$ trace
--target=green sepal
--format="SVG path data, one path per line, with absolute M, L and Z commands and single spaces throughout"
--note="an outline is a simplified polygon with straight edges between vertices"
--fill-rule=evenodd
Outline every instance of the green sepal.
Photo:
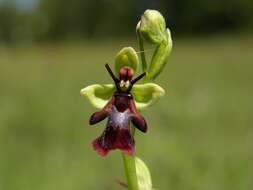
M 147 83 L 143 84 L 138 84 L 134 85 L 131 92 L 134 98 L 136 106 L 138 110 L 143 110 L 157 102 L 165 93 L 165 90 L 161 87 L 158 85 L 154 83 Z
M 80 91 L 80 94 L 86 98 L 92 105 L 93 106 L 98 109 L 102 109 L 107 103 L 110 99 L 115 91 L 115 86 L 112 84 L 93 84 L 95 85 L 91 85 L 84 88 Z
M 131 92 L 134 98 L 136 106 L 138 110 L 143 110 L 158 101 L 160 97 L 162 97 L 165 93 L 164 89 L 158 85 L 154 83 L 146 83 L 144 84 L 135 84 L 133 87 Z M 94 107 L 98 109 L 102 109 L 107 103 L 113 95 L 115 91 L 115 86 L 112 84 L 95 84 L 87 87 L 81 90 L 81 95 L 85 97 Z
M 138 67 L 139 61 L 136 51 L 131 47 L 124 47 L 124 48 L 120 50 L 120 52 L 116 55 L 115 62 L 115 68 L 116 74 L 118 74 L 121 68 L 125 66 L 129 67 L 133 69 L 133 71 L 136 71 L 137 67 Z

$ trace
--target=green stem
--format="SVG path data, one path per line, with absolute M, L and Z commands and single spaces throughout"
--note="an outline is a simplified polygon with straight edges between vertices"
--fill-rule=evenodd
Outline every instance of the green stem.
M 140 53 L 142 65 L 142 69 L 144 73 L 145 72 L 147 71 L 147 64 L 145 54 L 144 48 L 144 44 L 139 32 L 138 30 L 137 32 L 137 36 L 139 44 Z
M 135 158 L 134 156 L 127 155 L 123 153 L 122 154 L 122 155 L 124 163 L 125 173 L 127 181 L 128 186 L 128 190 L 139 190 L 138 185 L 137 176 L 136 171 Z
M 128 186 L 128 190 L 139 190 L 137 177 L 136 170 L 135 160 L 135 156 L 125 155 L 127 154 L 122 153 L 123 160 L 124 164 L 125 172 L 126 177 Z M 131 132 L 134 137 L 135 131 L 135 130 L 134 126 L 130 126 L 131 128 Z

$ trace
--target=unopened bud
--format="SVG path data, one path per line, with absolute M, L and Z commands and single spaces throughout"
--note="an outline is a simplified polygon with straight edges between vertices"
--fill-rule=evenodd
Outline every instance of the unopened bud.
M 143 38 L 150 43 L 154 44 L 158 44 L 165 40 L 167 40 L 166 27 L 166 25 L 164 17 L 158 11 L 154 10 L 146 10 L 143 15 L 140 22 L 137 25 L 137 29 L 140 33 Z

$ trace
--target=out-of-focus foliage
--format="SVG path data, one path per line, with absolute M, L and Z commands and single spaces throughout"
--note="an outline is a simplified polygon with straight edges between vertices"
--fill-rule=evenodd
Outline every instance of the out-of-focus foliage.
M 253 1 L 249 0 L 172 0 L 165 4 L 166 0 L 163 0 L 166 11 L 168 13 L 167 17 L 172 23 L 175 26 L 174 31 L 181 32 L 190 33 L 194 33 L 196 34 L 206 32 L 219 32 L 229 30 L 252 29 L 253 20 L 253 16 L 252 12 L 253 8 Z
M 124 3 L 119 1 L 91 0 L 77 0 L 73 1 L 63 0 L 41 0 L 41 4 L 40 6 L 41 10 L 45 15 L 49 23 L 49 29 L 47 35 L 54 38 L 63 37 L 67 37 L 73 35 L 89 37 L 95 34 L 98 35 L 111 36 L 117 34 L 124 34 L 128 33 L 132 29 L 129 26 L 129 24 L 134 22 L 132 11 L 134 6 L 132 1 L 124 1 Z
M 0 47 L 0 179 L 0 190 L 124 190 L 115 181 L 124 181 L 124 177 L 121 154 L 116 150 L 103 160 L 92 150 L 90 142 L 101 133 L 106 124 L 106 120 L 93 127 L 88 125 L 88 119 L 91 113 L 97 111 L 79 96 L 79 90 L 84 86 L 99 82 L 110 83 L 111 79 L 104 67 L 104 61 L 113 62 L 122 40 L 109 40 L 101 42 L 58 43 L 60 45 L 28 45 L 20 48 Z M 166 96 L 153 106 L 142 113 L 148 122 L 149 127 L 147 135 L 140 134 L 136 129 L 136 151 L 145 161 L 152 174 L 153 186 L 161 190 L 252 190 L 253 164 L 253 116 L 253 87 L 252 83 L 253 57 L 252 51 L 253 37 L 241 38 L 233 36 L 232 38 L 177 40 L 169 63 L 157 80 L 166 92 Z
M 20 10 L 15 5 L 14 0 L 2 0 L 0 3 L 0 41 L 6 41 L 29 40 L 42 40 L 55 39 L 78 38 L 103 37 L 119 36 L 133 34 L 135 25 L 143 11 L 147 8 L 160 10 L 167 19 L 169 25 L 174 33 L 179 34 L 194 34 L 220 32 L 229 31 L 252 30 L 253 22 L 253 1 L 249 0 L 170 0 L 146 0 L 138 1 L 130 0 L 126 1 L 106 0 L 76 0 L 72 1 L 62 0 L 41 0 L 35 8 L 28 11 Z

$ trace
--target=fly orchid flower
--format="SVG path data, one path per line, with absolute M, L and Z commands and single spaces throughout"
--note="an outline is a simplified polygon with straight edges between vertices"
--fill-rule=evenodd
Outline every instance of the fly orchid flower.
M 92 142 L 93 148 L 102 156 L 107 155 L 110 150 L 118 149 L 123 151 L 124 153 L 132 155 L 134 154 L 134 146 L 135 142 L 131 132 L 130 122 L 141 131 L 145 133 L 147 130 L 147 125 L 145 120 L 138 111 L 146 108 L 156 102 L 160 97 L 164 95 L 164 90 L 158 85 L 154 83 L 134 84 L 146 75 L 146 72 L 133 79 L 132 79 L 139 63 L 137 54 L 133 48 L 128 47 L 121 50 L 116 57 L 115 66 L 115 70 L 118 72 L 119 78 L 114 75 L 108 64 L 106 64 L 106 68 L 113 80 L 115 84 L 106 84 L 102 85 L 96 84 L 87 87 L 81 90 L 81 95 L 87 98 L 92 105 L 101 110 L 94 113 L 90 118 L 90 124 L 93 125 L 103 120 L 108 117 L 107 125 L 101 136 L 96 139 Z
M 133 74 L 133 70 L 125 66 L 121 68 L 119 73 L 120 79 L 116 78 L 108 64 L 105 65 L 115 84 L 116 90 L 112 97 L 106 105 L 102 110 L 94 113 L 90 118 L 90 125 L 95 124 L 108 117 L 107 125 L 104 131 L 101 136 L 94 140 L 92 144 L 94 148 L 100 155 L 104 156 L 111 150 L 116 149 L 120 149 L 125 153 L 130 155 L 134 155 L 134 141 L 133 137 L 131 133 L 130 122 L 132 122 L 140 131 L 145 132 L 147 131 L 147 125 L 145 119 L 137 112 L 133 97 L 130 92 L 134 84 L 143 77 L 145 76 L 145 72 L 138 77 L 132 80 Z

